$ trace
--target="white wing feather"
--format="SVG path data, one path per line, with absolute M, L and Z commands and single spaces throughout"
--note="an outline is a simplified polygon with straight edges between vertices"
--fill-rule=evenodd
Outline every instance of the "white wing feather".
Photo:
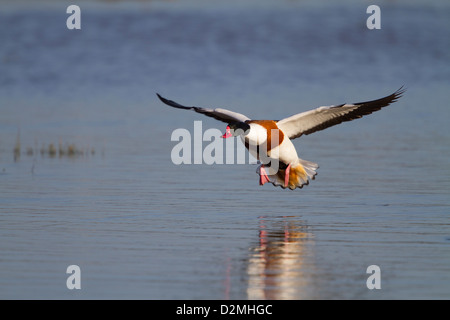
M 349 121 L 360 118 L 365 115 L 369 114 L 389 105 L 397 100 L 404 92 L 403 87 L 392 94 L 383 98 L 371 101 L 352 104 L 346 104 L 331 106 L 324 106 L 308 111 L 297 114 L 281 120 L 277 122 L 278 127 L 291 139 L 297 138 L 304 134 L 309 134 L 335 125 L 345 121 Z

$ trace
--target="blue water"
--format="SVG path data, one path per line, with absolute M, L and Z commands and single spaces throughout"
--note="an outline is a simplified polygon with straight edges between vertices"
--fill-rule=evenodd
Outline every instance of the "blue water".
M 231 2 L 81 2 L 81 30 L 66 29 L 68 1 L 1 2 L 0 13 L 0 299 L 450 299 L 450 131 L 449 126 L 450 42 L 450 6 L 446 1 L 412 2 L 407 1 L 381 2 L 381 30 L 367 30 L 367 4 L 349 0 L 338 4 L 316 1 L 247 1 Z M 278 119 L 323 105 L 371 100 L 390 94 L 404 84 L 408 90 L 398 102 L 370 116 L 293 140 L 301 158 L 319 163 L 318 178 L 300 190 L 284 190 L 269 185 L 259 186 L 255 165 L 173 165 L 171 133 L 179 127 L 192 131 L 196 120 L 202 120 L 203 130 L 210 128 L 225 129 L 225 124 L 192 112 L 168 108 L 156 98 L 156 92 L 181 103 L 207 107 L 225 107 L 258 119 Z M 68 290 L 66 268 L 75 263 L 81 270 L 81 290 Z M 381 289 L 368 290 L 366 268 L 377 264 L 381 271 Z M 74 155 L 67 152 L 69 144 L 77 147 Z M 52 143 L 57 154 L 48 152 Z

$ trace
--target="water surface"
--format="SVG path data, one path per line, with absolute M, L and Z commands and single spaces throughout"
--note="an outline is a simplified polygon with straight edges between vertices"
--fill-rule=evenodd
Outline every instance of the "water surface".
M 82 5 L 82 30 L 67 30 L 65 24 L 67 3 L 60 1 L 31 6 L 5 2 L 0 11 L 0 242 L 0 297 L 4 299 L 413 299 L 448 299 L 450 295 L 450 174 L 449 83 L 450 7 L 446 2 L 412 3 L 404 1 L 382 3 L 382 30 L 366 29 L 366 5 L 350 1 L 339 4 L 282 1 L 257 5 L 252 2 L 202 4 L 198 2 L 99 3 Z M 255 118 L 279 119 L 317 106 L 369 100 L 390 94 L 404 84 L 408 90 L 397 103 L 373 115 L 295 140 L 300 157 L 320 164 L 317 179 L 299 191 L 282 190 L 271 185 L 259 186 L 255 165 L 173 165 L 169 154 L 176 143 L 169 139 L 175 128 L 193 129 L 194 120 L 203 120 L 203 130 L 210 128 L 224 129 L 226 125 L 194 113 L 166 108 L 155 96 L 156 92 L 187 105 L 230 108 Z M 81 290 L 68 290 L 66 268 L 74 263 L 81 268 Z M 368 290 L 366 267 L 377 264 L 381 270 L 381 290 Z M 56 154 L 49 153 L 49 144 L 54 144 Z M 76 152 L 69 154 L 68 145 L 75 146 Z

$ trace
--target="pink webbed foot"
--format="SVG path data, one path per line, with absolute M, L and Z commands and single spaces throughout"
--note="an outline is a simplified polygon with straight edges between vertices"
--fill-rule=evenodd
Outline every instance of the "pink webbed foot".
M 285 187 L 288 187 L 289 181 L 289 177 L 291 164 L 289 164 L 286 169 L 285 172 Z
M 270 182 L 270 181 L 267 175 L 263 165 L 261 165 L 260 170 L 260 180 L 259 184 L 262 185 L 266 184 L 264 183 Z

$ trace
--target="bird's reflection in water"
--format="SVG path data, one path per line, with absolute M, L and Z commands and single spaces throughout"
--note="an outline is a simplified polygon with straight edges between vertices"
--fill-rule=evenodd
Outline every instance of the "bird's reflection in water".
M 313 255 L 313 236 L 308 229 L 307 225 L 297 217 L 260 217 L 259 236 L 259 244 L 251 248 L 251 253 L 249 258 L 247 270 L 248 278 L 248 284 L 247 295 L 248 299 L 305 299 L 314 298 L 314 286 L 312 277 L 314 269 Z

